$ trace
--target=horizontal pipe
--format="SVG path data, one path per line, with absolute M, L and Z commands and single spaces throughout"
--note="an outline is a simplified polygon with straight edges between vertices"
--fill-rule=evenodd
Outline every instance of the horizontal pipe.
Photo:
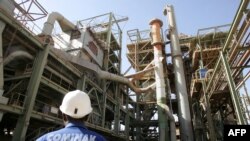
M 79 59 L 76 57 L 72 57 L 70 61 L 73 63 L 74 63 L 83 67 L 84 68 L 94 72 L 102 79 L 106 79 L 116 81 L 127 85 L 135 92 L 139 94 L 145 92 L 156 89 L 155 88 L 155 83 L 151 84 L 150 86 L 143 88 L 139 88 L 134 85 L 129 79 L 122 76 L 117 75 L 106 71 L 101 70 L 97 65 L 81 59 Z

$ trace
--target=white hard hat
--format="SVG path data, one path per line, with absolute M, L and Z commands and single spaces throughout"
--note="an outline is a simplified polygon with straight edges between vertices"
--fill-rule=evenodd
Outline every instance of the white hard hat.
M 60 110 L 65 114 L 71 117 L 76 118 L 81 118 L 87 115 L 92 112 L 91 102 L 89 96 L 84 92 L 79 90 L 75 90 L 75 91 L 68 92 L 64 97 L 64 98 L 60 107 Z

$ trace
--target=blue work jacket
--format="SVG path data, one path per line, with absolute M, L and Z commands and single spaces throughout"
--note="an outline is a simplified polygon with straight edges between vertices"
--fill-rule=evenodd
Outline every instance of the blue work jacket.
M 42 136 L 35 141 L 106 141 L 106 139 L 102 136 L 95 132 L 89 130 L 81 123 L 76 123 L 70 122 L 63 128 L 59 130 L 48 133 Z

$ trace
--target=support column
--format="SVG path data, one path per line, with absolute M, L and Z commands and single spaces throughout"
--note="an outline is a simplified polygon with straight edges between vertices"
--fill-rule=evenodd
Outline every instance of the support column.
M 210 136 L 211 141 L 216 141 L 216 136 L 215 132 L 214 123 L 212 119 L 212 116 L 210 106 L 211 108 L 210 104 L 207 94 L 205 93 L 206 89 L 206 87 L 205 80 L 202 80 L 202 85 L 204 96 L 205 101 L 206 105 L 206 113 L 207 117 L 208 125 Z
M 48 45 L 47 44 L 44 48 L 44 50 L 40 50 L 38 51 L 36 59 L 34 61 L 33 66 L 33 70 L 29 82 L 26 93 L 26 97 L 24 105 L 24 110 L 22 114 L 20 115 L 15 129 L 13 139 L 11 140 L 15 141 L 19 140 L 20 141 L 25 141 L 25 136 L 28 128 L 31 115 L 35 102 L 40 82 L 44 68 L 46 64 L 47 58 L 49 52 L 50 46 Z
M 106 44 L 104 52 L 103 69 L 106 71 L 108 71 L 109 64 L 109 60 L 110 46 L 112 31 L 111 32 L 112 28 L 112 19 L 113 15 L 114 14 L 110 13 L 109 18 L 109 22 L 107 31 L 107 35 Z M 103 97 L 103 104 L 102 123 L 102 127 L 105 127 L 106 113 L 106 107 L 107 91 L 106 84 L 107 80 L 102 80 Z
M 119 85 L 117 82 L 116 86 L 115 95 L 116 103 L 115 108 L 114 119 L 115 121 L 114 126 L 114 130 L 117 135 L 118 135 L 120 128 L 120 103 L 119 96 L 120 92 Z
M 3 63 L 3 42 L 2 37 L 3 31 L 5 27 L 6 24 L 2 21 L 0 19 L 0 95 L 1 97 L 4 91 L 3 89 L 4 83 L 4 76 L 3 72 L 4 74 Z
M 85 91 L 86 75 L 85 77 L 84 73 L 78 81 L 77 84 L 77 89 L 84 91 Z
M 230 67 L 223 53 L 224 52 L 220 52 L 221 61 L 222 61 L 226 75 L 230 91 L 232 102 L 236 113 L 237 121 L 238 119 L 238 124 L 241 125 L 245 124 L 242 111 L 240 105 L 240 101 L 238 100 L 240 100 L 236 90 L 236 87 L 231 74 L 232 74 L 230 70 Z
M 179 42 L 178 33 L 175 19 L 173 6 L 169 5 L 168 5 L 165 10 L 165 15 L 167 15 L 168 19 L 170 35 L 171 45 L 172 59 L 175 72 L 175 82 L 176 92 L 178 103 L 178 117 L 180 124 L 180 128 L 181 140 L 184 141 L 193 141 L 193 132 L 192 128 L 190 111 L 189 104 L 188 95 L 186 86 L 186 82 L 184 72 L 182 56 L 180 47 Z
M 129 121 L 130 123 L 130 117 L 129 112 L 130 114 L 129 109 L 129 95 L 126 96 L 126 110 L 125 125 L 125 130 L 126 140 L 130 140 L 129 139 L 130 134 L 129 136 L 130 129 Z M 128 91 L 128 87 L 127 90 L 127 94 L 130 93 Z
M 3 35 L 2 37 L 3 31 L 4 29 L 6 24 L 2 21 L 0 19 L 0 103 L 5 104 L 7 104 L 8 100 L 8 98 L 2 96 L 4 92 L 4 73 L 3 58 L 3 43 L 2 39 Z M 0 123 L 2 119 L 4 113 L 2 112 L 0 112 Z

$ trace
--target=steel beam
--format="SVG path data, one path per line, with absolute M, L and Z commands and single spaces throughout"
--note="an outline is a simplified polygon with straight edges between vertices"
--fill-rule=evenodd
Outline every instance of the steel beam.
M 115 115 L 114 120 L 114 128 L 115 134 L 118 134 L 120 129 L 120 99 L 119 101 L 120 88 L 118 83 L 116 83 L 115 90 L 115 102 L 116 100 L 115 107 L 114 117 Z
M 237 121 L 238 119 L 238 124 L 242 125 L 245 124 L 242 111 L 240 105 L 240 100 L 238 94 L 236 90 L 236 87 L 232 77 L 230 67 L 227 61 L 226 62 L 226 58 L 222 51 L 220 53 L 220 57 L 223 64 L 227 79 L 230 91 L 232 102 L 236 113 Z
M 211 109 L 210 102 L 208 96 L 206 92 L 206 85 L 205 80 L 207 78 L 202 79 L 202 87 L 205 101 L 206 107 L 206 116 L 207 114 L 206 118 L 207 116 L 208 128 L 209 132 L 211 141 L 215 141 L 217 140 L 216 137 L 214 125 L 212 118 Z M 199 45 L 200 49 L 200 58 L 201 56 L 200 64 L 200 68 L 203 69 L 204 69 L 203 58 L 203 48 L 200 46 Z
M 109 13 L 109 22 L 107 32 L 108 32 L 107 34 L 106 45 L 104 51 L 103 69 L 106 71 L 108 71 L 109 60 L 110 46 L 111 39 L 112 33 L 112 21 L 113 13 Z M 105 127 L 106 111 L 106 107 L 107 93 L 108 95 L 107 91 L 107 87 L 106 84 L 107 80 L 102 80 L 103 97 L 103 103 L 102 120 L 102 127 Z
M 36 97 L 40 83 L 42 76 L 43 70 L 44 70 L 48 55 L 50 47 L 49 45 L 46 45 L 44 49 L 45 50 L 39 50 L 37 54 L 36 58 L 34 62 L 33 71 L 27 88 L 26 97 L 24 105 L 24 109 L 23 114 L 20 115 L 15 129 L 14 135 L 12 140 L 14 141 L 21 140 L 19 141 L 23 141 L 25 140 L 25 136 L 28 128 L 31 115 L 35 102 Z
M 229 46 L 233 38 L 234 33 L 235 33 L 240 22 L 243 15 L 243 13 L 247 7 L 249 2 L 249 0 L 242 0 L 240 5 L 237 11 L 236 16 L 235 16 L 231 27 L 229 31 L 229 33 L 223 48 L 222 50 L 224 53 Z
M 3 39 L 2 41 L 3 35 L 2 37 L 3 31 L 4 29 L 6 24 L 2 21 L 0 19 L 0 95 L 1 97 L 3 93 L 4 79 L 4 71 L 3 66 L 4 68 L 3 63 Z

